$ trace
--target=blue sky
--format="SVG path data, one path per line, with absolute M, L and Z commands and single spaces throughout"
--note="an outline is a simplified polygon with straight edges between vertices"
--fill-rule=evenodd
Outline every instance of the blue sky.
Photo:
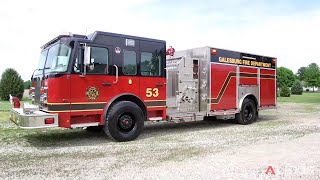
M 247 0 L 211 1 L 183 1 L 153 0 L 134 0 L 100 1 L 96 0 L 86 1 L 72 1 L 58 0 L 45 2 L 34 0 L 24 1 L 20 0 L 1 0 L 0 5 L 0 21 L 2 25 L 0 32 L 2 39 L 0 43 L 0 50 L 2 57 L 0 61 L 0 74 L 6 68 L 15 67 L 25 80 L 29 79 L 33 71 L 36 67 L 40 52 L 40 46 L 62 32 L 70 32 L 84 34 L 87 30 L 88 34 L 97 30 L 156 38 L 167 41 L 167 46 L 172 45 L 178 50 L 204 46 L 208 46 L 278 57 L 279 65 L 287 67 L 296 72 L 299 67 L 306 66 L 312 62 L 320 63 L 319 43 L 320 39 L 320 1 L 302 0 L 261 0 L 251 1 Z

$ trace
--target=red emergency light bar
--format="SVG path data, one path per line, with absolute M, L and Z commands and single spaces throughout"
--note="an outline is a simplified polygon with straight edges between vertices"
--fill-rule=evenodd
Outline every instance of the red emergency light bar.
M 166 55 L 174 56 L 175 50 L 171 45 L 168 50 L 167 48 Z
M 212 55 L 216 55 L 217 54 L 217 50 L 216 49 L 212 49 L 211 53 Z

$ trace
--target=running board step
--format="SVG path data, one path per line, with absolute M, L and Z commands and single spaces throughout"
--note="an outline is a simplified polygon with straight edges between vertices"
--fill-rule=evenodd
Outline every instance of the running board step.
M 94 122 L 92 123 L 87 123 L 77 124 L 73 124 L 72 123 L 71 128 L 77 128 L 86 127 L 95 126 L 99 126 L 99 122 Z
M 148 119 L 151 121 L 159 121 L 163 120 L 162 117 L 153 117 Z

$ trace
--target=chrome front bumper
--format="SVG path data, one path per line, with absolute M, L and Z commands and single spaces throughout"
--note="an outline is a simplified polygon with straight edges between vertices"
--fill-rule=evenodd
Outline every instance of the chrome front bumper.
M 10 112 L 10 120 L 14 122 L 15 124 L 21 128 L 26 129 L 45 128 L 46 128 L 58 127 L 58 116 L 57 114 L 53 114 L 47 113 L 40 111 L 36 111 L 32 113 L 28 114 L 26 114 L 23 112 L 23 108 L 12 108 Z M 45 121 L 45 120 L 49 118 L 54 118 L 54 123 L 50 124 L 46 124 Z

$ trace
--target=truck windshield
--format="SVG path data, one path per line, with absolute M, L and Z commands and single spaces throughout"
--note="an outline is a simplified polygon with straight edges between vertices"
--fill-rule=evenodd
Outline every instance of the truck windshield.
M 46 49 L 41 52 L 40 59 L 38 65 L 37 72 L 36 70 L 35 74 L 40 74 L 44 69 L 45 73 L 52 72 L 63 72 L 67 71 L 69 61 L 71 52 L 71 48 L 68 46 L 64 44 L 59 43 L 54 45 L 49 48 Z
M 41 74 L 44 68 L 45 63 L 47 54 L 48 53 L 48 49 L 44 50 L 43 50 L 40 55 L 40 58 L 37 69 L 34 74 L 36 75 Z

